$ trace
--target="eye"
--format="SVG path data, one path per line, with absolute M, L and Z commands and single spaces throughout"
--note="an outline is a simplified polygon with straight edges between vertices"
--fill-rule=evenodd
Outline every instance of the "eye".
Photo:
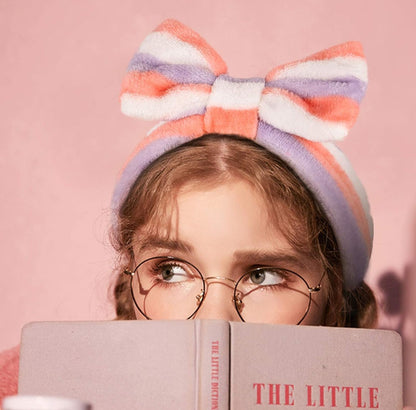
M 168 282 L 180 282 L 185 281 L 189 279 L 191 275 L 185 268 L 180 265 L 176 263 L 164 263 L 158 265 L 155 270 L 157 275 L 159 275 L 163 281 Z
M 249 279 L 254 285 L 270 286 L 282 284 L 285 280 L 286 276 L 284 271 L 278 269 L 270 268 L 259 268 L 249 273 Z

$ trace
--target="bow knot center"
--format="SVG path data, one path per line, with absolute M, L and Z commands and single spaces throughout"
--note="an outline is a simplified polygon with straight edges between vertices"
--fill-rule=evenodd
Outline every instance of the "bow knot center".
M 204 120 L 205 132 L 210 133 L 235 134 L 241 135 L 249 138 L 254 139 L 256 135 L 258 123 L 258 109 L 265 83 L 264 78 L 252 78 L 244 79 L 234 78 L 227 75 L 220 75 L 216 79 L 212 86 L 212 89 L 208 101 Z

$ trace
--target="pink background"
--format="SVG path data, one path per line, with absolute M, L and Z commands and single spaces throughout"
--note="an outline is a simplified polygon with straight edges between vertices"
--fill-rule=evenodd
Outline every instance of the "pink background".
M 416 7 L 413 0 L 388 1 L 372 0 L 310 0 L 298 1 L 276 0 L 193 0 L 112 1 L 0 0 L 0 108 L 1 112 L 0 133 L 1 222 L 0 331 L 0 350 L 18 343 L 21 326 L 28 321 L 43 320 L 104 319 L 114 317 L 106 290 L 112 273 L 114 255 L 107 238 L 109 202 L 118 171 L 137 142 L 152 125 L 124 117 L 119 113 L 118 98 L 121 80 L 129 60 L 145 35 L 165 18 L 174 17 L 195 29 L 213 45 L 226 61 L 232 76 L 260 76 L 276 65 L 302 57 L 329 46 L 349 40 L 361 40 L 368 58 L 370 83 L 358 121 L 342 146 L 349 156 L 367 189 L 375 223 L 375 237 L 373 257 L 368 277 L 383 307 L 381 327 L 399 330 L 404 337 L 406 350 L 415 341 L 415 308 L 408 305 L 416 296 L 414 273 L 416 242 L 416 146 L 413 128 L 416 61 L 414 42 L 416 35 Z

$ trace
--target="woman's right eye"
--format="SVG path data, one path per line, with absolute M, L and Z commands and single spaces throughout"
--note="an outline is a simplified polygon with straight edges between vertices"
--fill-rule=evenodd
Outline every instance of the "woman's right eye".
M 189 275 L 187 271 L 181 266 L 176 264 L 165 264 L 157 266 L 155 270 L 162 280 L 166 282 L 180 282 L 185 281 L 189 279 Z

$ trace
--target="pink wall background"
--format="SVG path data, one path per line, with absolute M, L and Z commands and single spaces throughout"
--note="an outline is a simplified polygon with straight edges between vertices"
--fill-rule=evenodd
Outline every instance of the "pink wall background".
M 343 146 L 367 189 L 375 223 L 375 243 L 369 278 L 383 307 L 381 327 L 401 330 L 406 348 L 415 342 L 415 309 L 408 306 L 416 296 L 414 273 L 416 246 L 416 145 L 413 132 L 416 59 L 414 48 L 416 9 L 414 1 L 349 0 L 345 1 L 321 0 L 288 1 L 284 0 L 193 0 L 112 1 L 0 0 L 0 136 L 1 219 L 0 332 L 0 349 L 17 344 L 23 323 L 38 320 L 104 319 L 113 317 L 107 293 L 114 256 L 106 236 L 109 223 L 108 212 L 111 193 L 118 171 L 138 140 L 152 125 L 123 117 L 119 112 L 118 97 L 121 80 L 129 60 L 145 35 L 167 17 L 175 17 L 200 32 L 227 62 L 230 74 L 236 76 L 262 76 L 273 66 L 296 59 L 344 41 L 357 39 L 363 43 L 368 60 L 370 81 L 359 119 Z

